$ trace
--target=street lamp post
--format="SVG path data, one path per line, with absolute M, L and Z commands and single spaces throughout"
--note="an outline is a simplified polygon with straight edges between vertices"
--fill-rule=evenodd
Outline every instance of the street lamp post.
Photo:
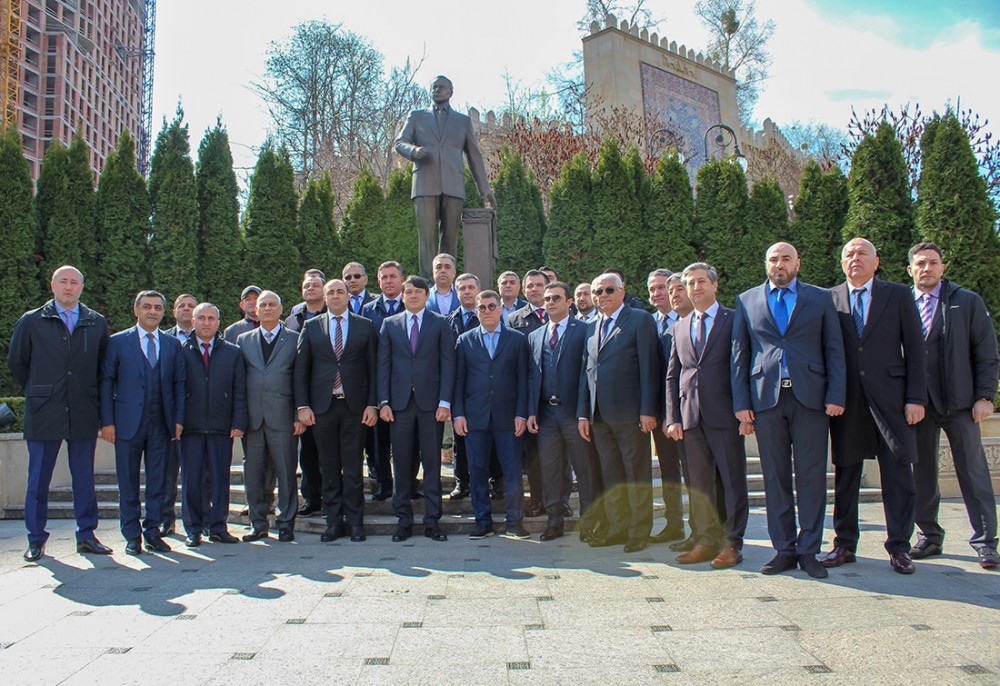
M 747 160 L 740 149 L 735 132 L 732 128 L 724 124 L 720 123 L 707 128 L 704 138 L 704 153 L 706 162 L 710 160 L 709 149 L 709 135 L 714 131 L 718 130 L 715 140 L 716 145 L 723 150 L 727 147 L 727 142 L 724 133 L 728 133 L 729 138 L 734 147 L 734 156 L 737 162 L 745 172 L 747 165 Z

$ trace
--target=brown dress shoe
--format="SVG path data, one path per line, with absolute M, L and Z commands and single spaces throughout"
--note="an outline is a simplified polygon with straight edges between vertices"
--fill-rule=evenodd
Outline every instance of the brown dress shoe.
M 743 559 L 742 552 L 731 546 L 726 546 L 712 561 L 710 565 L 713 569 L 721 569 L 733 567 L 740 563 Z
M 890 565 L 895 572 L 902 574 L 911 574 L 916 571 L 915 566 L 910 557 L 909 554 L 902 552 L 890 553 Z
M 844 564 L 856 562 L 856 554 L 845 548 L 838 546 L 824 556 L 820 560 L 823 566 L 829 568 L 842 566 Z
M 676 561 L 681 564 L 691 564 L 703 562 L 711 560 L 717 556 L 719 552 L 718 548 L 704 544 L 698 543 L 688 552 L 678 555 Z

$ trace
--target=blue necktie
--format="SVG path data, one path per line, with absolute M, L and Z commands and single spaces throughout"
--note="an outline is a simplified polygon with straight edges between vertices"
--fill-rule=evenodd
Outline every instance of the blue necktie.
M 488 347 L 488 352 L 492 360 L 495 355 L 496 343 L 495 338 L 496 332 L 486 334 Z
M 865 321 L 863 307 L 862 295 L 866 292 L 867 288 L 862 288 L 858 289 L 854 289 L 855 301 L 852 310 L 852 315 L 859 338 L 861 336 L 865 325 Z
M 787 329 L 789 317 L 786 303 L 784 301 L 784 296 L 787 292 L 786 288 L 777 288 L 775 311 L 775 320 L 779 331 L 783 336 Z
M 155 366 L 157 361 L 157 353 L 154 334 L 150 333 L 146 333 L 146 357 L 148 362 L 151 367 Z

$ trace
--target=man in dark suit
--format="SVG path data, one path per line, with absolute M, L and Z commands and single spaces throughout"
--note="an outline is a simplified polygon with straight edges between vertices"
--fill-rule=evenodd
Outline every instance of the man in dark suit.
M 254 329 L 259 326 L 259 321 L 256 312 L 256 302 L 262 289 L 255 285 L 249 285 L 242 291 L 239 306 L 244 313 L 244 318 L 228 326 L 223 333 L 223 337 L 226 341 L 234 344 L 239 336 L 243 333 Z
M 305 272 L 301 288 L 303 301 L 293 306 L 288 316 L 283 323 L 285 329 L 296 333 L 300 332 L 305 322 L 326 312 L 326 307 L 324 293 L 324 286 L 326 282 L 325 274 L 321 270 L 315 269 L 310 269 Z
M 590 283 L 581 283 L 576 288 L 574 292 L 574 301 L 577 312 L 575 317 L 585 322 L 589 322 L 599 317 L 599 313 L 594 304 Z
M 577 411 L 579 432 L 585 441 L 595 441 L 600 463 L 609 530 L 589 543 L 595 547 L 625 543 L 624 552 L 637 552 L 646 548 L 652 524 L 652 495 L 650 441 L 648 434 L 656 428 L 658 409 L 657 394 L 660 388 L 656 327 L 651 316 L 641 309 L 627 307 L 624 303 L 625 294 L 620 277 L 614 274 L 602 274 L 591 284 L 602 314 L 599 321 L 588 324 L 588 339 L 584 351 Z
M 446 253 L 441 253 L 434 257 L 433 264 L 434 287 L 429 298 L 427 306 L 428 310 L 446 316 L 459 307 L 460 301 L 454 285 L 457 273 L 457 261 L 453 255 Z
M 251 541 L 269 537 L 267 492 L 269 487 L 266 475 L 269 471 L 275 475 L 278 490 L 276 513 L 279 541 L 288 542 L 294 540 L 294 523 L 298 507 L 296 480 L 296 436 L 301 435 L 305 428 L 297 419 L 294 397 L 293 380 L 298 334 L 281 324 L 282 305 L 279 295 L 265 289 L 259 296 L 257 306 L 260 328 L 240 335 L 237 343 L 243 356 L 246 372 L 248 423 L 244 479 L 251 527 L 242 540 Z
M 843 333 L 847 373 L 847 399 L 845 413 L 831 421 L 832 460 L 835 466 L 834 547 L 823 559 L 824 566 L 835 567 L 854 561 L 859 536 L 858 503 L 864 460 L 877 457 L 888 533 L 885 547 L 893 570 L 904 575 L 916 571 L 909 554 L 915 515 L 915 488 L 912 465 L 917 459 L 916 425 L 924 419 L 926 399 L 926 352 L 918 313 L 911 292 L 905 286 L 873 278 L 880 262 L 874 245 L 864 238 L 854 238 L 843 247 L 841 264 L 848 281 L 831 289 Z
M 706 263 L 695 263 L 685 268 L 682 277 L 696 312 L 674 325 L 671 356 L 666 375 L 666 427 L 664 433 L 677 441 L 683 440 L 690 478 L 689 489 L 690 522 L 695 543 L 693 548 L 677 557 L 678 563 L 687 564 L 709 561 L 714 569 L 733 567 L 742 561 L 743 539 L 748 519 L 748 499 L 744 439 L 732 410 L 731 375 L 731 351 L 733 311 L 717 303 L 718 276 L 716 270 Z M 725 504 L 724 517 L 720 518 L 717 508 L 716 483 L 717 477 L 721 483 Z
M 376 370 L 378 350 L 378 336 L 371 321 L 349 311 L 349 293 L 345 282 L 335 279 L 327 282 L 324 289 L 328 313 L 307 322 L 299 336 L 294 375 L 294 391 L 299 423 L 313 427 L 320 458 L 323 499 L 327 529 L 321 536 L 322 542 L 332 542 L 344 535 L 345 520 L 350 529 L 350 539 L 354 542 L 364 542 L 364 495 L 362 461 L 365 426 L 372 427 L 376 420 Z
M 42 557 L 47 539 L 48 489 L 62 441 L 67 442 L 68 464 L 71 474 L 78 553 L 110 554 L 112 550 L 98 541 L 94 534 L 99 521 L 94 478 L 94 457 L 99 419 L 98 381 L 101 362 L 108 342 L 108 331 L 105 319 L 79 302 L 85 281 L 81 272 L 71 265 L 55 269 L 50 282 L 53 298 L 39 308 L 26 312 L 15 325 L 8 352 L 8 365 L 14 378 L 25 391 L 24 433 L 29 455 L 25 508 L 25 521 L 29 543 L 23 559 L 32 563 Z
M 419 234 L 419 263 L 421 275 L 429 280 L 432 276 L 432 257 L 440 252 L 456 255 L 458 234 L 465 195 L 464 158 L 468 159 L 468 166 L 481 195 L 490 207 L 496 207 L 496 201 L 488 181 L 482 156 L 477 143 L 471 120 L 468 116 L 455 112 L 450 105 L 453 89 L 452 81 L 443 76 L 437 76 L 431 85 L 433 108 L 411 111 L 394 145 L 396 152 L 414 164 L 412 193 Z
M 385 319 L 380 333 L 378 387 L 380 417 L 389 424 L 395 470 L 393 505 L 398 522 L 392 541 L 405 541 L 412 535 L 413 517 L 412 499 L 413 495 L 412 482 L 418 464 L 423 467 L 425 504 L 424 535 L 436 541 L 444 541 L 448 538 L 438 525 L 442 512 L 440 448 L 443 436 L 443 422 L 450 419 L 455 370 L 455 343 L 446 318 L 425 309 L 431 286 L 423 277 L 411 276 L 404 281 L 403 292 L 404 312 Z
M 502 323 L 506 324 L 509 317 L 512 313 L 526 305 L 527 301 L 519 297 L 520 289 L 520 278 L 514 271 L 504 271 L 497 277 L 497 290 L 501 296 L 502 308 Z
M 181 439 L 183 520 L 187 536 L 184 543 L 188 548 L 201 546 L 203 531 L 207 529 L 212 542 L 236 543 L 240 540 L 229 533 L 226 525 L 229 509 L 233 439 L 243 437 L 247 424 L 245 370 L 242 354 L 237 346 L 224 340 L 219 331 L 219 310 L 214 304 L 200 303 L 194 310 L 194 334 L 182 348 L 185 367 L 185 424 Z M 204 511 L 203 472 L 207 467 L 211 489 L 209 511 Z
M 157 291 L 141 291 L 136 296 L 134 306 L 136 325 L 111 337 L 103 360 L 100 385 L 102 438 L 114 445 L 119 498 L 121 532 L 126 541 L 126 553 L 132 555 L 142 554 L 142 538 L 146 539 L 148 548 L 157 552 L 170 552 L 170 547 L 161 537 L 162 514 L 165 498 L 164 488 L 170 443 L 179 441 L 184 423 L 185 368 L 181 345 L 175 337 L 160 333 L 158 327 L 165 313 L 166 298 Z M 145 478 L 145 517 L 140 525 L 140 471 L 144 463 Z
M 168 452 L 168 457 L 164 487 L 164 497 L 162 511 L 161 538 L 174 533 L 176 524 L 176 509 L 180 463 L 180 440 L 170 441 Z M 174 301 L 172 314 L 176 324 L 165 331 L 166 335 L 175 337 L 182 347 L 194 333 L 193 312 L 198 303 L 198 299 L 193 295 L 185 293 L 177 296 Z
M 376 486 L 371 499 L 380 501 L 390 499 L 393 494 L 393 474 L 390 445 L 390 430 L 389 423 L 379 419 L 374 427 L 367 432 L 366 441 L 366 451 L 368 455 L 369 476 L 376 480 Z M 386 318 L 403 311 L 402 289 L 403 279 L 402 267 L 397 261 L 385 261 L 378 267 L 377 277 L 381 292 L 379 296 L 366 303 L 360 314 L 372 321 L 377 332 L 381 331 L 382 324 Z M 413 471 L 412 491 L 417 492 L 417 471 Z M 419 470 L 419 462 L 414 467 Z
M 455 391 L 454 425 L 456 434 L 465 436 L 468 453 L 472 501 L 476 523 L 470 538 L 476 541 L 494 534 L 491 503 L 488 488 L 488 467 L 491 450 L 495 450 L 502 467 L 505 483 L 505 537 L 525 539 L 530 537 L 523 525 L 523 481 L 519 438 L 526 429 L 528 381 L 527 375 L 528 357 L 527 344 L 522 334 L 501 325 L 502 307 L 499 294 L 488 289 L 477 295 L 477 311 L 481 326 L 462 335 L 457 343 L 457 367 Z
M 826 471 L 829 418 L 843 413 L 846 394 L 844 351 L 837 313 L 828 292 L 797 280 L 800 263 L 795 246 L 780 241 L 768 249 L 765 260 L 768 281 L 737 296 L 733 328 L 732 373 L 733 408 L 744 435 L 756 429 L 765 489 L 768 532 L 777 555 L 760 569 L 762 574 L 777 574 L 800 566 L 812 578 L 824 578 L 828 574 L 816 556 L 821 546 L 826 497 Z M 798 511 L 798 532 L 796 526 L 796 506 Z
M 622 286 L 626 291 L 624 302 L 626 306 L 645 310 L 645 305 L 642 300 L 635 296 L 627 293 L 627 282 L 624 273 L 621 269 L 614 267 L 610 267 L 604 270 L 604 273 L 615 274 L 621 280 Z
M 358 262 L 349 262 L 342 268 L 342 278 L 347 285 L 350 298 L 349 307 L 350 311 L 356 314 L 362 314 L 362 307 L 375 298 L 366 289 L 368 282 L 368 277 L 364 265 Z
M 917 425 L 918 460 L 914 467 L 916 494 L 915 520 L 921 534 L 910 552 L 911 558 L 918 559 L 941 554 L 945 532 L 938 522 L 940 495 L 938 483 L 938 454 L 941 429 L 948 435 L 956 474 L 973 530 L 970 544 L 977 552 L 981 567 L 991 569 L 1000 566 L 1000 556 L 997 552 L 997 515 L 995 498 L 978 424 L 993 413 L 993 400 L 997 387 L 1000 362 L 994 325 L 981 296 L 942 277 L 946 268 L 940 248 L 935 243 L 919 243 L 910 249 L 908 271 L 914 281 L 913 293 L 921 316 L 926 348 L 928 404 L 924 420 Z
M 557 281 L 546 285 L 543 298 L 549 323 L 527 336 L 531 355 L 529 367 L 528 430 L 538 436 L 538 448 L 543 484 L 543 502 L 548 519 L 546 528 L 540 538 L 544 541 L 560 538 L 564 532 L 563 495 L 568 486 L 565 482 L 570 463 L 577 477 L 580 498 L 581 520 L 580 529 L 584 539 L 591 537 L 598 516 L 596 511 L 591 511 L 595 501 L 600 475 L 596 452 L 579 434 L 576 413 L 583 353 L 587 337 L 587 325 L 570 316 L 569 307 L 572 301 L 572 291 L 566 283 Z

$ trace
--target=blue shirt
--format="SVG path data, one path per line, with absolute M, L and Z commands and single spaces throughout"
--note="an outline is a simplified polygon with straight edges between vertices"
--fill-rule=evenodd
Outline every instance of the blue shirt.
M 868 315 L 870 308 L 871 297 L 874 278 L 871 278 L 859 288 L 865 288 L 865 292 L 861 296 L 863 320 L 867 324 Z M 849 303 L 852 313 L 855 306 L 857 296 L 855 294 L 856 288 L 848 282 Z
M 791 281 L 785 289 L 783 298 L 787 311 L 789 322 L 791 318 L 797 298 L 797 278 Z M 772 315 L 777 321 L 776 310 L 777 302 L 778 298 L 777 293 L 779 287 L 775 286 L 769 281 L 767 282 L 768 292 L 768 304 Z
M 70 313 L 70 319 L 72 323 L 72 327 L 74 331 L 79 320 L 79 302 L 71 309 L 67 309 L 56 303 L 55 304 L 56 310 L 61 320 L 65 322 L 65 318 L 63 317 L 63 313 L 68 312 Z

